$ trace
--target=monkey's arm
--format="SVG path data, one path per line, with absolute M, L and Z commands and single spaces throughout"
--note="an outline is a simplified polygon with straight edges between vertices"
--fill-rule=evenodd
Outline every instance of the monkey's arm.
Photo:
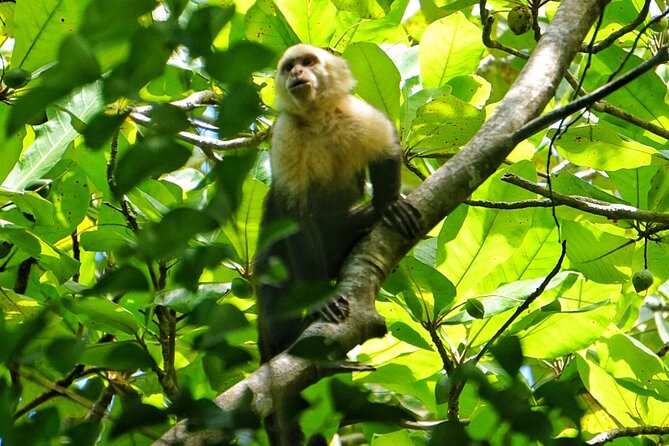
M 420 236 L 420 213 L 400 196 L 401 178 L 401 157 L 390 155 L 370 163 L 369 169 L 373 192 L 372 204 L 376 213 L 378 213 L 386 224 L 409 240 Z

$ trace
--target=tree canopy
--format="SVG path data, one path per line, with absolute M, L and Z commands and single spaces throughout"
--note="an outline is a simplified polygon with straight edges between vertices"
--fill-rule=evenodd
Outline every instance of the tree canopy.
M 659 445 L 669 437 L 669 248 L 669 136 L 667 3 L 663 0 L 513 0 L 368 0 L 240 0 L 21 0 L 0 2 L 2 74 L 0 118 L 0 445 L 268 444 L 261 421 L 272 409 L 272 394 L 301 391 L 307 404 L 300 421 L 306 434 L 320 433 L 345 445 Z M 381 224 L 355 249 L 344 268 L 339 286 L 352 298 L 350 319 L 339 325 L 314 323 L 291 351 L 262 366 L 258 365 L 256 317 L 251 261 L 255 253 L 263 199 L 269 188 L 269 137 L 275 116 L 273 69 L 282 51 L 299 41 L 330 49 L 346 58 L 357 81 L 354 93 L 387 114 L 397 126 L 403 151 L 404 193 L 423 218 L 424 237 L 409 242 Z

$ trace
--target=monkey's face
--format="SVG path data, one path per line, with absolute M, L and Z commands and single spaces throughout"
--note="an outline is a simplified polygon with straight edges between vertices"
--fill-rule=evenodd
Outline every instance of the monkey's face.
M 305 53 L 291 59 L 283 60 L 279 66 L 279 72 L 286 91 L 296 99 L 301 102 L 313 100 L 321 85 L 318 76 L 322 77 L 322 63 L 315 54 Z
M 330 99 L 348 95 L 353 86 L 354 82 L 345 60 L 335 56 L 319 48 L 304 44 L 298 44 L 286 50 L 278 64 L 275 84 L 277 101 L 280 110 L 298 113 L 305 113 L 314 108 L 327 107 Z

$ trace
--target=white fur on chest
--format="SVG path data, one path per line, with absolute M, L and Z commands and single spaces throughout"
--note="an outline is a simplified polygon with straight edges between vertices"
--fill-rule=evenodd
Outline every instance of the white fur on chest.
M 374 159 L 379 157 L 384 153 L 394 149 L 394 130 L 387 118 L 367 104 L 351 97 L 328 112 L 322 112 L 310 117 L 300 117 L 284 113 L 276 120 L 272 141 L 271 159 L 274 185 L 292 197 L 302 197 L 315 185 L 328 185 L 355 181 L 355 176 Z

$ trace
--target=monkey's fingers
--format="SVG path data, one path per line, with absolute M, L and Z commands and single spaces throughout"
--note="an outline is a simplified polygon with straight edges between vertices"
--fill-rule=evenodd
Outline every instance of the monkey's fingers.
M 404 237 L 408 239 L 414 239 L 421 235 L 421 216 L 419 211 L 409 203 L 402 199 L 399 199 L 391 204 L 384 214 L 382 219 L 385 223 Z
M 347 318 L 350 313 L 349 303 L 343 295 L 339 295 L 334 299 L 315 312 L 315 319 L 332 323 L 341 323 Z

